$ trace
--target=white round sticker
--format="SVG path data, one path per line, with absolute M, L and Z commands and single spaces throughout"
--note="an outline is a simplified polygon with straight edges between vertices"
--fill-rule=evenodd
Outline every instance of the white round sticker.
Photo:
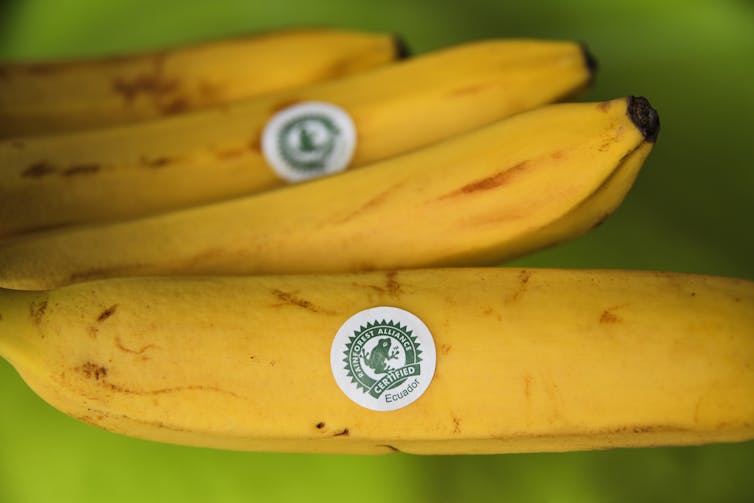
M 414 402 L 425 392 L 433 379 L 436 363 L 436 352 L 434 340 L 428 328 L 418 317 L 403 309 L 382 306 L 368 309 L 355 314 L 344 323 L 336 334 L 331 349 L 331 366 L 334 377 L 339 387 L 348 397 L 359 405 L 375 411 L 390 411 L 404 407 Z
M 352 159 L 356 144 L 356 129 L 353 121 L 345 110 L 335 105 L 321 102 L 303 102 L 284 109 L 273 116 L 262 131 L 262 152 L 268 163 L 280 177 L 288 181 L 297 182 L 339 172 L 345 169 Z

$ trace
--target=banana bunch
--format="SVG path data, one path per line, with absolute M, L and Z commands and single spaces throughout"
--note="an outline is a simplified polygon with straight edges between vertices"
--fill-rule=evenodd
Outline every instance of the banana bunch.
M 157 52 L 88 60 L 0 63 L 0 138 L 26 135 L 58 133 L 130 123 L 222 104 L 364 71 L 406 57 L 406 47 L 400 37 L 335 29 L 295 29 L 206 43 Z
M 137 124 L 41 137 L 17 138 L 0 143 L 0 301 L 0 352 L 43 399 L 70 416 L 113 432 L 156 441 L 226 449 L 299 452 L 444 454 L 555 451 L 741 441 L 754 438 L 754 282 L 706 276 L 636 271 L 483 268 L 579 236 L 605 220 L 622 202 L 658 138 L 659 115 L 645 98 L 633 96 L 599 102 L 550 104 L 589 84 L 595 62 L 579 44 L 528 40 L 475 42 L 327 82 Z
M 626 98 L 598 103 L 565 103 L 542 107 L 429 147 L 341 174 L 256 195 L 133 220 L 78 227 L 28 235 L 0 245 L 0 288 L 47 289 L 85 280 L 132 275 L 203 275 L 334 272 L 450 265 L 493 264 L 580 235 L 603 221 L 620 204 L 653 146 L 658 126 L 656 114 L 644 98 Z
M 77 224 L 134 218 L 241 196 L 367 164 L 425 146 L 572 94 L 587 85 L 592 78 L 593 60 L 580 44 L 564 42 L 494 40 L 465 44 L 351 76 L 188 113 L 136 124 L 49 136 L 11 139 L 0 143 L 0 237 Z M 282 146 L 292 162 L 280 164 Z M 269 132 L 269 126 L 282 119 L 281 130 Z M 343 140 L 335 146 L 327 142 L 332 138 Z

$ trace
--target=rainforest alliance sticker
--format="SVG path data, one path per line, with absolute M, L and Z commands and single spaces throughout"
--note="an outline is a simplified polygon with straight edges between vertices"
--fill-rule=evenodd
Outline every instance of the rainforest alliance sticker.
M 288 181 L 297 182 L 339 172 L 346 168 L 352 159 L 356 144 L 356 129 L 353 121 L 345 110 L 335 105 L 322 102 L 303 102 L 284 109 L 272 117 L 265 127 L 262 136 L 262 151 L 267 162 L 280 177 Z
M 405 407 L 419 398 L 430 385 L 435 372 L 436 356 L 434 341 L 429 329 L 418 317 L 403 309 L 382 306 L 361 311 L 347 320 L 336 333 L 331 349 L 331 368 L 337 384 L 350 399 L 369 410 L 388 411 Z

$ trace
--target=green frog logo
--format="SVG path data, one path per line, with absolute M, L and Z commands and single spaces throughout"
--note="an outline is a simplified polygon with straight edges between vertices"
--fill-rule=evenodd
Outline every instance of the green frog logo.
M 278 143 L 280 155 L 294 169 L 306 172 L 323 170 L 328 164 L 341 131 L 330 118 L 323 114 L 306 114 L 295 117 L 284 125 L 279 132 Z
M 373 347 L 370 353 L 366 354 L 364 350 L 362 350 L 361 357 L 366 365 L 370 368 L 377 374 L 383 374 L 392 369 L 388 364 L 388 360 L 398 359 L 399 350 L 394 347 L 391 351 L 392 343 L 389 338 L 384 338 L 379 340 L 377 345 Z

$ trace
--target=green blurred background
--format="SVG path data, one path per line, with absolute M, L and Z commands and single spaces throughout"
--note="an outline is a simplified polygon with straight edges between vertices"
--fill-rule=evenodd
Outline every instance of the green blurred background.
M 754 3 L 746 0 L 620 0 L 543 0 L 527 3 L 478 0 L 451 2 L 425 0 L 348 0 L 292 1 L 194 0 L 171 1 L 139 0 L 0 0 L 0 59 L 51 58 L 126 52 L 292 25 L 332 26 L 402 33 L 416 53 L 484 37 L 530 37 L 584 40 L 602 64 L 595 87 L 583 99 L 600 100 L 629 94 L 646 95 L 660 112 L 663 128 L 656 148 L 621 209 L 606 223 L 582 239 L 515 261 L 516 265 L 556 267 L 599 267 L 673 270 L 754 278 L 754 21 Z M 163 445 L 116 436 L 70 419 L 40 401 L 5 362 L 0 360 L 0 503 L 72 502 L 319 501 L 399 502 L 446 501 L 578 502 L 754 502 L 754 442 L 696 447 L 599 451 L 583 453 L 424 457 L 399 454 L 382 457 L 324 456 L 226 452 Z

